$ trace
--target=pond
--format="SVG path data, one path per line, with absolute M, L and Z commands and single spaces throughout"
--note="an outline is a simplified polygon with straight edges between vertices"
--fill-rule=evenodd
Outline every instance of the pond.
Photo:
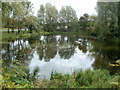
M 118 59 L 120 58 L 120 46 L 115 45 L 112 43 L 99 42 L 92 39 L 81 38 L 80 36 L 76 35 L 49 35 L 47 36 L 41 36 L 31 37 L 26 39 L 22 39 L 10 40 L 10 39 L 3 42 L 2 43 L 2 49 L 0 52 L 2 54 L 3 66 L 8 66 L 13 63 L 14 60 L 18 60 L 24 63 L 30 69 L 30 73 L 34 73 L 32 72 L 37 68 L 39 68 L 39 72 L 36 74 L 38 75 L 40 80 L 44 78 L 49 80 L 52 72 L 57 72 L 65 74 L 70 74 L 76 71 L 81 69 L 84 70 L 89 69 L 93 70 L 98 69 L 105 69 L 110 71 L 110 74 L 114 74 L 119 71 L 119 68 L 117 67 L 113 67 L 109 66 L 109 63 L 113 63 Z

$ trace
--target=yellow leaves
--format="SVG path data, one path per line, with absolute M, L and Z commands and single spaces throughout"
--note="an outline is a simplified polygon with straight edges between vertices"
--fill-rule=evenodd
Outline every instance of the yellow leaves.
M 120 67 L 120 59 L 119 59 L 115 62 L 119 64 Z
M 118 85 L 116 86 L 120 87 L 120 83 L 118 82 L 110 82 L 110 84 L 114 85 Z
M 3 88 L 15 88 L 16 87 L 15 82 L 14 82 L 8 81 L 10 82 L 4 82 L 2 85 Z
M 25 84 L 24 87 L 27 87 L 28 85 L 29 84 Z
M 3 78 L 6 80 L 10 79 L 9 75 L 8 77 Z
M 43 82 L 35 81 L 35 84 L 39 87 L 45 86 L 43 85 L 46 83 Z
M 10 78 L 10 74 L 6 73 L 3 78 L 5 80 L 11 79 Z
M 117 64 L 108 64 L 111 66 L 120 66 Z
M 9 76 L 8 72 L 7 74 L 6 72 L 5 76 Z
M 114 63 L 116 64 L 108 64 L 111 66 L 120 66 L 120 59 L 119 59 Z
M 4 79 L 3 78 L 2 74 L 1 76 L 0 74 L 0 80 Z

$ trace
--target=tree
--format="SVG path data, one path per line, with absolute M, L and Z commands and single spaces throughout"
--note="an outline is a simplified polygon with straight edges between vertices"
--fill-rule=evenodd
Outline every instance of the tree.
M 63 6 L 59 13 L 59 18 L 60 28 L 63 29 L 70 29 L 70 26 L 72 26 L 72 24 L 77 22 L 77 15 L 74 9 L 70 6 L 65 6 L 64 8 Z
M 49 3 L 47 3 L 44 7 L 43 3 L 41 6 L 40 4 L 40 9 L 38 11 L 37 18 L 38 16 L 39 24 L 43 27 L 40 27 L 46 31 L 53 31 L 51 32 L 56 31 L 58 31 L 58 29 L 62 31 L 66 31 L 65 30 L 67 31 L 69 28 L 69 30 L 71 29 L 75 29 L 76 26 L 78 22 L 76 13 L 74 9 L 70 6 L 68 6 L 62 7 L 62 8 L 58 14 L 58 11 L 55 6 L 54 6 Z
M 2 25 L 3 27 L 7 27 L 8 28 L 8 32 L 9 34 L 9 30 L 11 23 L 11 18 L 12 10 L 12 6 L 10 2 L 2 2 Z
M 36 16 L 30 16 L 26 18 L 26 25 L 28 28 L 30 33 L 32 33 L 33 30 L 37 30 L 35 31 L 38 32 L 37 29 L 38 31 L 38 20 Z
M 43 26 L 46 31 L 55 31 L 58 18 L 58 12 L 55 6 L 54 6 L 49 3 L 48 3 L 44 6 L 45 5 L 41 5 L 39 10 L 38 11 L 38 17 L 40 25 L 42 25 L 42 28 Z
M 22 28 L 25 28 L 25 22 L 23 22 L 25 19 L 27 17 L 31 15 L 32 15 L 32 3 L 31 2 L 27 2 L 27 0 L 23 0 L 23 2 L 16 2 L 18 1 L 14 2 L 10 2 L 12 1 L 6 2 L 2 2 L 2 14 L 3 20 L 2 18 L 3 23 L 3 27 L 7 27 L 8 29 L 8 34 L 9 32 L 9 28 L 11 28 L 13 33 L 14 29 L 14 28 L 18 28 L 18 34 Z
M 41 27 L 41 29 L 45 30 L 44 29 L 45 21 L 45 8 L 43 4 L 41 6 L 40 4 L 40 9 L 38 11 L 37 18 L 38 16 L 39 23 Z
M 88 14 L 84 14 L 84 15 L 80 17 L 79 21 L 80 29 L 84 30 L 88 30 L 86 29 L 90 26 L 88 26 L 89 22 L 89 15 Z
M 17 22 L 18 32 L 18 34 L 23 27 L 24 29 L 26 25 L 25 22 L 23 22 L 25 19 L 26 18 L 32 15 L 33 15 L 32 10 L 32 3 L 30 2 L 20 2 L 16 3 L 13 3 L 14 5 L 13 4 L 14 8 L 14 20 L 15 18 Z
M 118 15 L 119 17 L 118 10 L 119 6 L 118 2 L 98 2 L 97 5 L 97 9 L 98 15 L 96 20 L 96 24 L 95 27 L 98 33 L 96 34 L 98 35 L 100 39 L 105 40 L 118 40 L 119 38 L 120 30 L 119 32 L 118 19 L 119 21 Z
M 120 27 L 120 0 L 118 3 L 118 29 L 120 35 L 120 29 L 119 31 Z

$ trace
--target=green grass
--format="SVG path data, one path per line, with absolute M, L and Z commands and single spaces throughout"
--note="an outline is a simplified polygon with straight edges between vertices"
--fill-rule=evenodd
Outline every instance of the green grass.
M 5 31 L 3 30 L 8 30 L 8 28 L 0 28 L 0 30 Z M 14 30 L 17 30 L 17 28 L 14 28 Z M 11 29 L 10 28 L 10 30 L 11 30 Z
M 95 70 L 93 71 L 89 70 L 83 71 L 81 70 L 72 74 L 67 74 L 65 75 L 61 73 L 57 73 L 51 74 L 51 79 L 49 80 L 45 80 L 45 79 L 40 82 L 37 78 L 37 76 L 31 76 L 29 73 L 29 69 L 23 66 L 22 63 L 18 63 L 20 62 L 15 60 L 11 66 L 12 67 L 3 67 L 3 74 L 0 78 L 2 78 L 2 88 L 120 88 L 120 81 L 119 83 L 120 78 L 119 75 L 110 75 L 108 71 L 106 70 Z M 37 72 L 37 70 L 34 71 Z
M 0 30 L 9 30 L 6 28 L 0 28 Z
M 83 33 L 81 32 L 75 32 L 69 31 L 71 32 L 48 32 L 52 35 L 56 35 L 58 34 L 67 35 L 83 35 Z
M 19 33 L 17 33 L 17 31 L 12 32 L 14 33 L 10 32 L 11 33 L 5 32 L 0 32 L 2 36 L 1 38 L 0 36 L 0 41 L 4 41 L 9 39 L 14 40 L 18 38 L 27 38 L 32 36 L 43 35 L 48 35 L 50 33 L 42 31 L 38 33 L 34 31 L 32 32 L 34 33 L 28 33 L 28 31 L 22 31 Z
M 4 32 L 0 33 L 2 34 L 2 38 L 1 36 L 0 40 L 5 41 L 3 40 L 9 39 L 13 40 L 17 38 L 24 37 L 30 37 L 31 35 L 31 34 L 26 32 L 26 33 L 23 34 L 23 33 L 16 34 L 16 32 L 13 33 L 9 32 L 11 33 Z
M 21 32 L 17 34 L 17 31 L 14 31 L 12 34 L 11 30 L 9 34 L 7 31 L 3 31 L 2 33 L 0 32 L 2 35 L 2 37 L 0 37 L 0 40 L 5 41 L 3 40 L 12 39 L 13 40 L 19 38 L 27 38 L 32 36 L 43 35 L 56 35 L 60 34 L 65 35 L 71 35 L 71 36 L 75 35 L 83 37 L 88 37 L 86 36 L 85 36 L 83 32 L 72 32 L 74 31 L 67 32 L 47 32 L 43 30 L 38 30 L 40 31 L 36 32 L 33 30 L 33 33 L 28 33 L 28 31 L 21 31 Z M 4 28 L 1 30 L 5 30 L 8 28 Z
M 2 36 L 3 37 L 0 37 L 1 42 L 2 41 L 7 40 L 9 39 L 14 40 L 18 38 L 27 38 L 32 36 L 43 35 L 56 35 L 60 34 L 65 35 L 83 35 L 79 32 L 46 32 L 41 30 L 41 31 L 37 33 L 38 32 L 33 31 L 33 33 L 28 33 L 28 31 L 22 31 L 19 33 L 16 32 L 18 31 L 14 31 L 12 34 L 11 30 L 9 34 L 6 30 L 6 32 L 0 32 Z

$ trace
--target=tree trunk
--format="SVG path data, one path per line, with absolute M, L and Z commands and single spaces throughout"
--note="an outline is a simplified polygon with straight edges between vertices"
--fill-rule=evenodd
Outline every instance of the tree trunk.
M 120 29 L 120 0 L 118 3 L 118 25 Z
M 18 33 L 20 33 L 20 28 L 18 26 Z
M 9 26 L 8 28 L 8 34 L 9 32 Z
M 12 27 L 12 34 L 14 31 L 14 27 Z

